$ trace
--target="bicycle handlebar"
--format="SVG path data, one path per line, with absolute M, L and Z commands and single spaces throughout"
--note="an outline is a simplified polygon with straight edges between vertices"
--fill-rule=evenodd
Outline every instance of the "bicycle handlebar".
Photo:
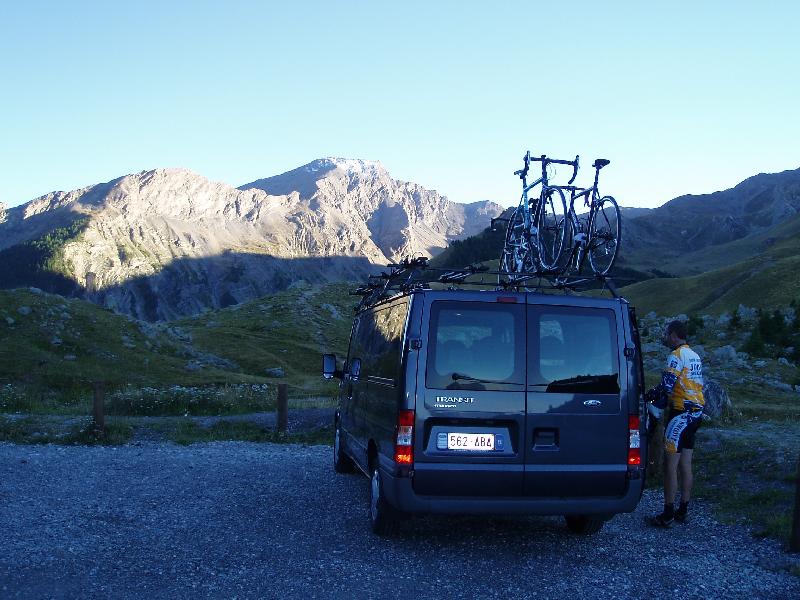
M 514 172 L 514 175 L 519 175 L 523 180 L 527 175 L 531 162 L 541 162 L 543 173 L 548 164 L 561 164 L 571 166 L 573 167 L 573 171 L 572 176 L 569 180 L 567 185 L 571 185 L 574 181 L 576 179 L 579 167 L 579 155 L 576 155 L 575 161 L 547 158 L 545 154 L 538 157 L 531 157 L 529 150 L 523 158 L 524 164 L 524 168 Z
M 524 168 L 520 170 L 514 172 L 514 175 L 518 175 L 523 181 L 527 175 L 529 168 L 531 159 L 530 156 L 530 152 L 529 150 L 523 158 L 524 164 Z

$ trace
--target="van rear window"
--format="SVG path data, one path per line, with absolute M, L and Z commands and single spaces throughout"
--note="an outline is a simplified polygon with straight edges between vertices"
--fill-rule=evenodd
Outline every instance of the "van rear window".
M 510 386 L 521 386 L 525 384 L 524 306 L 493 304 L 474 302 L 457 302 L 439 301 L 433 303 L 431 317 L 426 378 L 427 387 L 442 389 L 472 389 L 477 390 L 506 389 Z
M 528 320 L 529 354 L 529 385 L 541 391 L 552 392 L 597 393 L 619 393 L 619 365 L 615 315 L 612 310 L 538 306 L 529 308 Z

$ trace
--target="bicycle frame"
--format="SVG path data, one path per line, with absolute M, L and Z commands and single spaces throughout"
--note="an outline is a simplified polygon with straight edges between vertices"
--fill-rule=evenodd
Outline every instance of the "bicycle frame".
M 591 243 L 591 234 L 597 211 L 597 202 L 600 198 L 598 187 L 600 167 L 595 167 L 595 175 L 593 185 L 588 188 L 581 188 L 573 186 L 562 186 L 561 189 L 570 191 L 570 197 L 567 215 L 573 234 L 572 246 L 567 264 L 573 263 L 576 272 L 580 273 L 589 247 Z M 574 206 L 576 199 L 584 197 L 584 201 L 589 210 L 585 231 L 583 231 Z
M 538 222 L 538 214 L 541 209 L 541 199 L 546 190 L 563 186 L 550 186 L 546 168 L 551 164 L 562 164 L 574 167 L 573 174 L 567 185 L 572 183 L 577 175 L 579 160 L 577 155 L 575 161 L 570 161 L 547 158 L 545 154 L 537 158 L 532 158 L 529 150 L 523 158 L 525 165 L 523 169 L 514 173 L 522 179 L 523 186 L 522 193 L 518 209 L 524 205 L 524 224 L 526 230 L 538 236 L 538 232 L 532 224 Z M 529 185 L 526 181 L 527 173 L 531 162 L 541 162 L 542 176 Z M 541 184 L 540 195 L 533 200 L 529 199 L 528 191 Z M 535 200 L 535 206 L 531 205 Z

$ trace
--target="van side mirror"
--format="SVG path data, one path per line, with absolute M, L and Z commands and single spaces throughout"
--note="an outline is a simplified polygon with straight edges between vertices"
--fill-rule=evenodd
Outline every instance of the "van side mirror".
M 361 360 L 358 358 L 353 358 L 350 366 L 349 373 L 351 381 L 358 381 L 360 376 Z
M 344 373 L 336 368 L 337 362 L 335 354 L 323 354 L 323 377 L 326 379 L 330 379 L 334 377 L 341 379 Z

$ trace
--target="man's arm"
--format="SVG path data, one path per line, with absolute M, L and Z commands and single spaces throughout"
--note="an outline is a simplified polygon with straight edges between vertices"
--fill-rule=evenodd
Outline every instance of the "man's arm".
M 666 367 L 662 373 L 661 382 L 656 386 L 647 392 L 646 400 L 658 409 L 662 409 L 666 408 L 668 399 L 672 393 L 680 373 L 680 358 L 673 353 L 668 356 Z

